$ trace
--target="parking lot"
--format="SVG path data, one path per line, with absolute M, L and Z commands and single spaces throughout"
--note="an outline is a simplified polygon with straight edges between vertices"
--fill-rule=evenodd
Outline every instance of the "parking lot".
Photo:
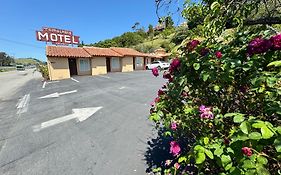
M 130 175 L 135 174 L 140 175 L 144 174 L 147 166 L 144 157 L 145 152 L 147 149 L 147 141 L 152 136 L 153 130 L 152 123 L 148 119 L 150 104 L 156 96 L 158 90 L 165 82 L 164 78 L 152 76 L 151 71 L 137 71 L 128 73 L 110 73 L 106 75 L 94 76 L 78 76 L 71 79 L 43 83 L 40 79 L 33 79 L 29 81 L 15 94 L 10 98 L 0 101 L 0 114 L 1 118 L 0 129 L 0 174 L 10 175 L 19 174 L 33 175 L 56 174 L 60 175 L 64 174 L 69 175 L 87 174 L 116 175 L 114 174 Z

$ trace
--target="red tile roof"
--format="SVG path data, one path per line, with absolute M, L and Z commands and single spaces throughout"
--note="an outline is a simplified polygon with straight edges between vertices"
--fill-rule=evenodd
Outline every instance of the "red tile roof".
M 71 58 L 78 57 L 83 58 L 87 57 L 91 57 L 91 55 L 82 48 L 65 47 L 59 46 L 47 46 L 46 49 L 46 55 L 52 57 L 73 57 Z
M 116 47 L 108 48 L 88 47 L 72 47 L 52 46 L 47 46 L 46 49 L 46 55 L 50 57 L 57 57 L 78 58 L 83 58 L 88 57 L 86 58 L 95 57 L 117 57 L 132 56 L 136 57 L 137 56 L 146 57 L 159 58 L 171 56 L 170 55 L 169 53 L 165 53 L 162 51 L 159 53 L 142 53 L 131 48 L 120 48 Z
M 122 57 L 124 56 L 116 52 L 109 48 L 105 48 L 91 47 L 82 47 L 92 56 L 97 56 L 112 57 Z
M 145 56 L 145 54 L 137 51 L 131 48 L 124 48 L 114 47 L 109 48 L 116 52 L 122 55 L 127 56 Z

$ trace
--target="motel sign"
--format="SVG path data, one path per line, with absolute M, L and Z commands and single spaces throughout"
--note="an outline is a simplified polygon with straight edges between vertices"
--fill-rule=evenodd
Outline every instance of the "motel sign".
M 53 44 L 60 44 L 64 45 L 73 44 L 79 44 L 79 36 L 74 36 L 72 31 L 59 29 L 53 28 L 49 28 L 46 27 L 42 28 L 42 31 L 36 31 L 36 37 L 38 41 L 50 42 Z

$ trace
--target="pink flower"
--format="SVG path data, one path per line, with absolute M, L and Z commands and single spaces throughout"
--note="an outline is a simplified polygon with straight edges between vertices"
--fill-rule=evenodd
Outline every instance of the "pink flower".
M 164 95 L 164 91 L 160 89 L 158 91 L 158 96 Z
M 152 73 L 155 77 L 159 76 L 159 73 L 157 68 L 156 67 L 152 69 Z
M 200 50 L 200 54 L 203 56 L 206 56 L 209 52 L 209 48 L 203 48 Z
M 277 34 L 279 35 L 273 36 L 271 37 L 270 40 L 272 44 L 272 49 L 275 50 L 281 50 L 281 34 Z
M 151 102 L 150 104 L 153 108 L 155 106 L 155 102 Z
M 168 81 L 171 82 L 174 80 L 172 76 L 171 79 L 170 77 Z
M 166 160 L 165 162 L 165 166 L 169 166 L 170 165 L 172 161 L 170 160 Z
M 156 97 L 154 101 L 156 103 L 160 102 L 160 98 L 158 97 Z
M 171 78 L 171 74 L 167 71 L 166 70 L 163 74 L 163 78 L 166 79 L 170 79 Z
M 180 61 L 178 58 L 174 58 L 176 59 L 173 59 L 170 65 L 170 70 L 169 68 L 170 72 L 173 72 L 180 67 L 181 62 Z
M 242 149 L 242 153 L 247 156 L 250 157 L 252 155 L 252 151 L 251 148 L 247 147 L 243 147 Z
M 202 104 L 199 108 L 200 115 L 201 119 L 213 119 L 214 117 L 214 115 L 212 111 L 211 112 L 211 107 L 207 107 L 203 105 Z
M 175 163 L 174 165 L 175 169 L 179 170 L 178 169 L 180 168 L 180 164 L 179 163 Z
M 172 130 L 176 130 L 178 126 L 178 125 L 174 120 L 171 124 L 171 128 Z
M 216 51 L 215 54 L 218 59 L 221 59 L 223 55 L 222 54 L 220 51 Z
M 200 43 L 201 42 L 197 40 L 193 40 L 187 44 L 187 48 L 189 52 L 193 51 Z
M 183 96 L 181 97 L 187 97 L 188 95 L 189 94 L 185 91 L 183 91 L 181 95 Z
M 172 156 L 176 156 L 180 153 L 181 149 L 179 145 L 176 141 L 171 141 L 170 144 L 170 153 L 174 155 Z
M 250 41 L 250 43 L 248 45 L 247 52 L 249 56 L 253 56 L 255 54 L 259 54 L 267 52 L 271 48 L 272 44 L 271 40 L 268 40 L 264 39 L 260 36 Z

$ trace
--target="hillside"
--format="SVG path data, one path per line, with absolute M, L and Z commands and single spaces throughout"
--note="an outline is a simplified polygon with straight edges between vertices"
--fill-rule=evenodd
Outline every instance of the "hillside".
M 17 64 L 28 65 L 35 65 L 39 63 L 39 64 L 42 63 L 41 61 L 34 58 L 17 58 L 19 59 L 15 59 L 15 63 Z

